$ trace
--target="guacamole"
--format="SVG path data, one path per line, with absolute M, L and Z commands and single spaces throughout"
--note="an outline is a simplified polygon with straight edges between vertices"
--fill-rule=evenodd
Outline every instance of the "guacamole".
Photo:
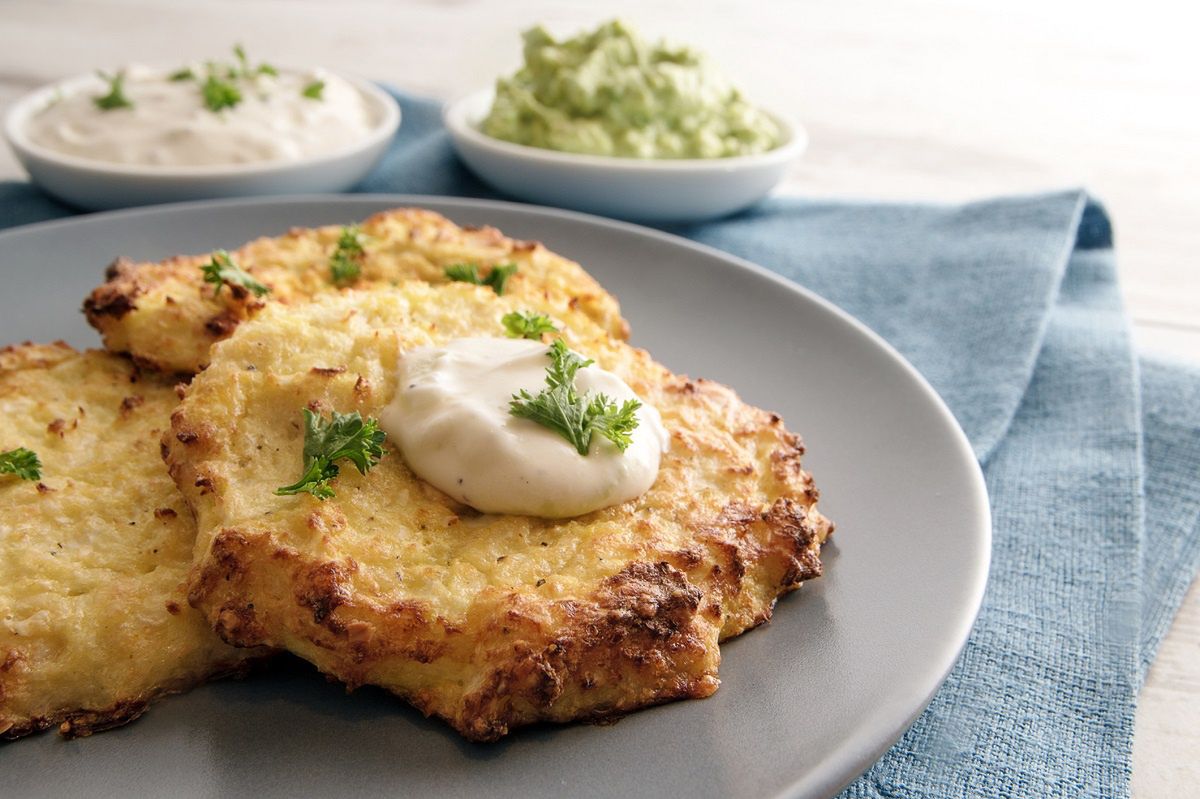
M 498 79 L 493 106 L 481 126 L 486 135 L 520 144 L 574 153 L 651 159 L 718 158 L 761 153 L 781 145 L 782 134 L 774 119 L 748 102 L 695 50 L 658 43 L 651 46 L 620 21 L 612 21 L 591 32 L 558 42 L 541 25 L 524 32 L 524 66 L 511 77 Z

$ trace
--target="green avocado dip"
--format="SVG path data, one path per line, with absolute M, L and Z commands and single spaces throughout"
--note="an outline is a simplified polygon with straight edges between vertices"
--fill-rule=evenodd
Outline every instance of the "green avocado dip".
M 695 49 L 647 43 L 621 21 L 613 21 L 573 38 L 557 42 L 541 25 L 524 32 L 524 66 L 511 77 L 497 80 L 494 104 L 480 127 L 488 136 L 524 145 L 574 153 L 649 159 L 720 158 L 762 153 L 782 144 L 780 128 L 771 117 L 745 100 Z

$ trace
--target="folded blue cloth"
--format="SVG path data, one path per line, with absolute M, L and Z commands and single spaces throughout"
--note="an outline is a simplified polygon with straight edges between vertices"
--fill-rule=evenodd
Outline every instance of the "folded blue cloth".
M 1134 702 L 1146 668 L 1200 562 L 1200 370 L 1136 359 L 1118 293 L 1109 220 L 1100 206 L 1078 191 L 951 206 L 876 204 L 776 199 L 729 219 L 668 229 L 771 268 L 837 303 L 889 340 L 926 376 L 955 412 L 983 464 L 994 508 L 994 552 L 991 577 L 980 618 L 957 666 L 926 712 L 887 754 L 844 792 L 849 797 L 1127 796 Z M 360 191 L 496 197 L 456 161 L 435 104 L 400 95 L 405 121 L 391 151 Z M 51 218 L 71 212 L 26 184 L 0 184 L 0 227 Z

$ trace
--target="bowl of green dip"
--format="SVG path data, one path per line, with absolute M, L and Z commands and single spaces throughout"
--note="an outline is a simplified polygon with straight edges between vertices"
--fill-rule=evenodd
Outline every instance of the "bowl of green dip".
M 718 217 L 745 208 L 768 194 L 807 145 L 802 127 L 750 102 L 695 49 L 645 41 L 624 23 L 614 21 L 571 38 L 556 39 L 540 26 L 524 32 L 524 64 L 514 75 L 497 80 L 495 88 L 476 92 L 448 105 L 443 117 L 461 159 L 483 180 L 503 192 L 526 200 L 641 221 L 670 222 Z

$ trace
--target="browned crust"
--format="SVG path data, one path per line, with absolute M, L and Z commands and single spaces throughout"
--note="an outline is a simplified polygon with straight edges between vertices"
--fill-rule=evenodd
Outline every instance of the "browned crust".
M 106 708 L 80 708 L 60 709 L 51 714 L 30 719 L 22 723 L 18 723 L 0 732 L 0 740 L 13 740 L 57 726 L 59 734 L 67 739 L 83 737 L 122 726 L 137 719 L 147 711 L 151 705 L 164 698 L 185 692 L 205 682 L 227 678 L 240 679 L 250 674 L 269 660 L 273 655 L 265 655 L 259 659 L 244 659 L 237 662 L 217 665 L 209 672 L 185 683 L 165 686 L 148 694 L 121 700 Z
M 352 596 L 345 581 L 352 567 L 333 562 L 313 563 L 281 548 L 267 556 L 267 537 L 228 530 L 215 537 L 212 555 L 195 574 L 190 599 L 195 606 L 211 605 L 215 631 L 228 643 L 239 646 L 277 645 L 292 634 L 330 654 L 334 662 L 321 664 L 322 669 L 352 687 L 379 682 L 379 671 L 396 659 L 427 666 L 468 653 L 492 641 L 501 643 L 485 653 L 478 687 L 450 703 L 421 690 L 399 694 L 425 714 L 441 717 L 470 741 L 494 741 L 518 727 L 542 721 L 604 720 L 653 704 L 712 695 L 718 685 L 718 628 L 705 613 L 706 595 L 669 562 L 634 562 L 603 582 L 588 601 L 560 601 L 540 608 L 515 595 L 491 609 L 476 638 L 467 637 L 423 603 L 413 600 L 382 610 Z M 290 576 L 297 610 L 286 634 L 271 634 L 253 604 L 241 598 L 255 591 L 251 586 L 273 579 L 263 568 L 264 559 Z
M 0 347 L 0 371 L 12 371 L 33 368 L 49 368 L 77 354 L 76 350 L 63 340 L 57 340 L 49 344 L 38 344 L 28 341 Z
M 123 398 L 119 408 L 122 418 L 128 417 L 131 413 L 139 407 L 144 404 L 145 400 L 141 395 L 132 395 Z
M 207 608 L 215 630 L 228 643 L 238 646 L 286 646 L 293 637 L 326 653 L 318 666 L 351 687 L 380 682 L 380 676 L 396 659 L 430 666 L 443 659 L 471 659 L 465 653 L 490 641 L 505 642 L 488 653 L 479 687 L 452 702 L 420 691 L 397 692 L 426 715 L 438 715 L 471 741 L 494 741 L 516 728 L 541 721 L 595 721 L 619 717 L 636 709 L 675 700 L 710 696 L 717 688 L 718 640 L 768 621 L 772 605 L 728 632 L 722 632 L 721 598 L 736 596 L 749 569 L 773 573 L 778 596 L 821 574 L 819 546 L 833 526 L 794 500 L 780 499 L 766 513 L 752 514 L 735 502 L 696 537 L 720 555 L 708 573 L 698 552 L 676 552 L 673 561 L 634 561 L 603 583 L 587 601 L 560 601 L 543 609 L 515 596 L 488 610 L 475 638 L 461 639 L 456 627 L 417 600 L 382 610 L 354 597 L 347 584 L 354 564 L 311 561 L 286 548 L 273 548 L 267 536 L 226 529 L 215 537 L 211 555 L 194 574 L 189 599 L 195 607 Z M 269 619 L 245 599 L 272 586 L 291 585 L 297 612 Z M 765 542 L 765 548 L 744 543 L 753 540 Z
M 197 391 L 207 390 L 217 371 L 202 375 L 190 389 L 163 439 L 167 468 L 198 515 L 216 522 L 201 532 L 210 549 L 199 557 L 189 582 L 189 599 L 227 643 L 245 647 L 261 645 L 289 649 L 351 687 L 369 683 L 390 688 L 427 715 L 437 715 L 470 740 L 489 741 L 527 723 L 609 719 L 660 702 L 708 696 L 718 687 L 719 642 L 769 620 L 776 599 L 821 574 L 820 548 L 834 526 L 817 511 L 818 490 L 800 462 L 805 448 L 776 415 L 745 405 L 727 386 L 671 374 L 641 353 L 632 353 L 629 373 L 663 414 L 672 438 L 659 489 L 645 494 L 646 509 L 617 507 L 605 519 L 610 536 L 640 542 L 617 550 L 621 559 L 589 571 L 590 584 L 554 593 L 540 590 L 552 574 L 525 573 L 520 582 L 494 581 L 447 619 L 435 605 L 363 583 L 375 563 L 353 561 L 337 544 L 336 501 L 309 515 L 306 531 L 301 513 L 289 520 L 296 537 L 273 527 L 277 519 L 220 521 L 223 495 L 236 490 L 223 463 L 227 431 L 208 426 Z M 358 382 L 354 374 L 314 375 L 305 363 L 304 390 L 294 400 L 318 407 L 329 400 L 328 384 L 337 382 L 344 391 Z M 422 496 L 449 528 L 468 513 L 441 496 Z M 720 484 L 700 502 L 671 480 L 690 478 L 701 461 L 698 485 Z M 371 473 L 384 481 L 412 479 L 393 458 Z
M 85 299 L 83 310 L 90 324 L 99 329 L 105 317 L 120 319 L 137 307 L 135 300 L 142 290 L 137 281 L 138 265 L 128 258 L 122 257 L 112 262 L 105 270 L 106 283 L 98 287 Z
M 139 263 L 120 256 L 105 269 L 105 281 L 84 299 L 82 310 L 90 325 L 98 330 L 108 350 L 132 357 L 138 365 L 161 372 L 187 374 L 200 370 L 208 362 L 191 363 L 188 368 L 156 351 L 153 346 L 126 341 L 128 333 L 119 331 L 126 316 L 139 309 L 139 300 L 150 296 L 166 281 L 181 278 L 190 289 L 205 290 L 196 269 L 210 258 L 211 254 L 173 256 L 157 263 Z M 175 334 L 202 339 L 196 345 L 204 347 L 231 336 L 238 326 L 266 305 L 266 300 L 299 301 L 311 298 L 311 288 L 296 290 L 272 285 L 270 277 L 262 278 L 263 267 L 245 261 L 245 254 L 255 245 L 269 241 L 264 238 L 236 250 L 232 256 L 251 274 L 264 280 L 273 293 L 260 300 L 241 286 L 231 285 L 203 300 L 205 317 L 199 329 L 181 328 Z M 490 248 L 499 254 L 491 258 L 498 264 L 509 256 L 532 257 L 540 251 L 552 256 L 540 242 L 510 239 L 495 227 L 458 226 L 440 214 L 422 208 L 397 208 L 374 214 L 362 223 L 366 227 L 396 218 L 411 226 L 407 237 L 416 245 L 457 241 L 472 246 Z M 620 315 L 616 301 L 574 262 L 553 256 L 578 271 L 567 306 L 573 311 L 581 311 L 616 338 L 628 339 L 629 325 Z M 363 289 L 385 284 L 361 278 L 350 286 Z M 279 239 L 296 238 L 312 232 L 302 228 L 294 228 Z M 169 294 L 161 299 L 166 306 L 177 306 L 179 299 Z M 330 284 L 327 288 L 331 293 L 343 287 Z
M 226 309 L 210 317 L 205 324 L 206 331 L 216 340 L 224 339 L 230 336 L 245 317 L 246 313 L 240 313 L 235 309 Z

